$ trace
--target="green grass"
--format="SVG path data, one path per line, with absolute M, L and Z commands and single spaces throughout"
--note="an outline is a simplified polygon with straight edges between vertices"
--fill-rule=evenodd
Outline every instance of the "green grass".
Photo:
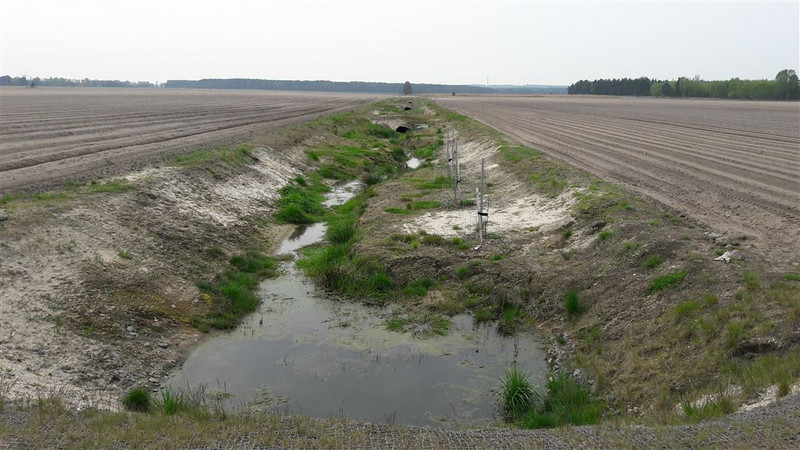
M 744 271 L 741 275 L 745 283 L 746 288 L 751 291 L 757 290 L 761 288 L 761 284 L 757 274 L 753 272 L 749 271 Z
M 547 383 L 547 395 L 542 402 L 531 410 L 516 423 L 523 428 L 549 428 L 570 425 L 576 426 L 597 424 L 600 419 L 605 406 L 603 402 L 598 400 L 584 387 L 572 378 L 562 373 L 555 376 Z
M 404 293 L 409 296 L 414 297 L 424 297 L 427 293 L 429 289 L 433 286 L 433 281 L 429 278 L 422 278 L 422 279 L 409 283 L 408 283 L 404 289 Z
M 675 273 L 662 276 L 655 279 L 652 283 L 648 292 L 653 293 L 658 292 L 667 288 L 675 285 L 681 282 L 685 279 L 688 274 L 688 270 L 684 270 Z
M 490 321 L 494 319 L 494 314 L 490 308 L 481 308 L 473 312 L 473 317 L 476 322 L 486 322 Z
M 518 146 L 504 146 L 499 149 L 499 153 L 507 160 L 512 163 L 518 163 L 525 160 L 537 160 L 541 155 L 541 153 L 535 150 L 526 147 Z
M 417 201 L 413 202 L 409 202 L 407 205 L 407 209 L 412 211 L 419 210 L 439 208 L 441 206 L 441 202 L 437 201 Z
M 287 185 L 279 190 L 281 196 L 277 202 L 278 210 L 274 216 L 279 221 L 296 224 L 307 224 L 320 221 L 326 212 L 322 204 L 324 198 L 321 193 L 312 189 L 307 187 Z
M 197 286 L 203 293 L 210 310 L 204 315 L 195 315 L 191 317 L 190 323 L 201 331 L 207 331 L 212 328 L 221 329 L 233 329 L 244 316 L 255 311 L 261 300 L 255 294 L 259 279 L 274 276 L 276 272 L 277 263 L 274 259 L 253 251 L 243 254 L 234 256 L 229 261 L 229 268 L 220 274 L 211 282 L 198 282 Z
M 573 230 L 571 229 L 567 229 L 563 231 L 562 236 L 564 240 L 568 240 L 573 234 Z
M 674 311 L 677 317 L 682 318 L 690 316 L 694 314 L 701 309 L 701 303 L 696 300 L 688 300 L 679 304 L 675 307 Z
M 391 207 L 392 208 L 385 208 L 384 211 L 388 213 L 395 214 L 408 215 L 412 214 L 412 211 L 408 209 L 404 209 Z
M 577 317 L 583 310 L 583 306 L 581 303 L 579 294 L 577 291 L 571 290 L 566 293 L 564 297 L 564 301 L 566 313 L 568 318 L 571 319 Z
M 499 398 L 505 417 L 510 420 L 515 420 L 520 418 L 533 408 L 534 404 L 540 398 L 540 394 L 536 393 L 528 375 L 515 367 L 510 368 L 512 369 L 507 369 L 497 394 Z
M 495 254 L 490 255 L 489 259 L 492 261 L 499 261 L 503 259 L 505 257 L 501 254 L 499 254 L 495 253 Z
M 155 408 L 166 416 L 170 416 L 180 412 L 185 411 L 188 407 L 187 401 L 182 393 L 174 393 L 168 389 L 161 392 L 161 397 L 155 401 Z
M 384 324 L 387 330 L 399 332 L 405 331 L 406 327 L 412 322 L 408 318 L 402 317 L 395 317 L 385 321 Z
M 118 252 L 118 255 L 120 258 L 129 260 L 133 258 L 132 254 L 126 250 L 125 250 Z
M 153 404 L 149 391 L 143 388 L 133 388 L 125 394 L 122 400 L 123 405 L 128 411 L 137 412 L 149 412 Z
M 647 258 L 642 262 L 641 266 L 647 269 L 651 269 L 655 268 L 659 266 L 663 263 L 663 259 L 660 255 L 652 255 Z
M 531 429 L 540 428 L 550 428 L 571 425 L 575 426 L 597 424 L 605 407 L 603 402 L 598 400 L 584 387 L 567 375 L 560 373 L 547 382 L 545 394 L 540 393 L 531 383 L 528 375 L 513 367 L 507 371 L 496 394 L 498 398 L 506 420 L 513 422 L 519 427 Z
M 601 231 L 598 235 L 598 240 L 601 241 L 605 241 L 610 238 L 613 234 L 611 231 Z
M 433 189 L 440 189 L 453 187 L 454 183 L 454 179 L 442 176 L 438 176 L 434 180 L 418 183 L 417 183 L 415 187 L 420 190 Z
M 736 407 L 732 399 L 723 395 L 721 395 L 713 400 L 707 401 L 701 405 L 696 406 L 689 402 L 683 402 L 682 407 L 688 423 L 697 423 L 706 420 L 722 416 L 736 411 Z
M 462 279 L 466 277 L 469 271 L 469 267 L 465 265 L 464 265 L 456 267 L 454 273 L 455 277 L 459 279 Z
M 796 274 L 786 274 L 785 276 L 784 274 L 784 279 L 791 281 L 800 281 L 800 275 Z

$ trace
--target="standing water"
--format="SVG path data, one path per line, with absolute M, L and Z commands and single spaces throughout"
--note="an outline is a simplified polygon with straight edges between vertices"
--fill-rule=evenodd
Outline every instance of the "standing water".
M 495 400 L 492 391 L 507 368 L 515 364 L 532 375 L 532 382 L 542 382 L 547 371 L 543 353 L 537 341 L 530 336 L 502 337 L 492 326 L 474 326 L 470 315 L 454 316 L 450 334 L 423 339 L 385 329 L 386 310 L 330 298 L 315 288 L 312 282 L 296 269 L 292 260 L 281 264 L 281 276 L 261 283 L 259 294 L 263 301 L 258 312 L 246 318 L 235 331 L 214 337 L 199 346 L 166 384 L 173 389 L 205 387 L 207 391 L 222 390 L 229 405 L 243 404 L 252 407 L 323 418 L 343 415 L 356 420 L 416 425 L 476 425 L 490 423 L 495 417 Z M 298 248 L 321 241 L 325 231 L 323 223 L 300 228 L 282 243 L 278 253 L 296 255 Z M 356 182 L 335 187 L 325 203 L 330 206 L 343 203 L 353 196 L 360 187 Z

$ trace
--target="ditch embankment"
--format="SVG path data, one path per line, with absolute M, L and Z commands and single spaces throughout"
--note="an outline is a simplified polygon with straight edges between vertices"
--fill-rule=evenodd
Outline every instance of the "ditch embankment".
M 800 316 L 799 273 L 772 273 L 740 236 L 723 234 L 524 146 L 466 118 L 417 99 L 409 110 L 398 100 L 322 119 L 256 139 L 252 146 L 200 152 L 128 176 L 69 186 L 57 191 L 2 197 L 10 218 L 3 226 L 0 319 L 1 392 L 3 398 L 37 400 L 39 407 L 4 406 L 2 430 L 12 445 L 61 443 L 66 429 L 85 430 L 68 439 L 69 445 L 164 444 L 202 447 L 216 444 L 312 446 L 364 446 L 391 439 L 395 446 L 509 445 L 520 440 L 563 446 L 653 445 L 663 438 L 672 445 L 718 445 L 729 442 L 787 446 L 798 433 L 795 384 L 800 374 L 797 327 Z M 384 327 L 422 339 L 451 333 L 453 317 L 465 314 L 504 333 L 534 333 L 547 343 L 551 370 L 565 374 L 592 397 L 607 425 L 542 431 L 472 431 L 463 433 L 365 425 L 339 420 L 320 421 L 243 412 L 234 425 L 222 415 L 164 417 L 117 412 L 81 412 L 47 405 L 56 397 L 59 405 L 116 409 L 122 393 L 137 385 L 155 390 L 201 340 L 232 327 L 257 307 L 252 301 L 258 277 L 274 276 L 277 261 L 269 257 L 297 223 L 327 220 L 329 228 L 326 243 L 307 250 L 297 265 L 331 293 L 384 309 Z M 361 177 L 370 187 L 356 201 L 331 213 L 319 207 L 322 195 L 334 182 Z M 482 157 L 485 161 L 488 210 L 487 238 L 479 245 L 475 231 L 475 189 Z M 458 141 L 463 171 L 460 197 L 456 199 L 444 152 L 449 141 Z M 759 401 L 771 404 L 771 397 L 788 397 L 775 404 L 693 426 L 674 426 L 718 417 Z M 735 249 L 745 256 L 726 264 L 714 259 Z M 414 170 L 402 169 L 409 155 L 423 162 Z M 514 418 L 519 426 L 532 426 L 533 414 Z M 407 125 L 413 132 L 400 134 L 385 125 Z M 195 432 L 199 420 L 210 434 Z M 39 434 L 44 423 L 60 424 Z

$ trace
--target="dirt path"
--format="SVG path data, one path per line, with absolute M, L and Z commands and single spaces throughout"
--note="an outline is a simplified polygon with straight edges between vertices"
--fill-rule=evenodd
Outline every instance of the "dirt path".
M 437 99 L 440 104 L 468 115 L 518 140 L 650 197 L 715 229 L 744 235 L 756 242 L 759 248 L 778 262 L 796 261 L 800 246 L 795 238 L 800 232 L 800 107 L 797 103 L 621 98 L 553 97 L 549 98 L 475 97 Z
M 319 116 L 348 109 L 378 98 L 373 95 L 322 93 L 286 93 L 259 91 L 208 91 L 204 90 L 85 88 L 46 88 L 38 89 L 4 88 L 0 90 L 0 193 L 46 187 L 63 179 L 123 173 L 127 169 L 142 167 L 148 160 L 179 151 L 240 143 L 271 129 L 307 121 Z

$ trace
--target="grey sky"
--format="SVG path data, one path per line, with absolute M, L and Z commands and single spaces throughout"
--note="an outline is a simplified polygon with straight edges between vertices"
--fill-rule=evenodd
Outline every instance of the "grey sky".
M 659 78 L 700 75 L 703 79 L 772 78 L 782 68 L 798 69 L 800 57 L 800 3 L 565 3 L 429 1 L 417 2 L 353 1 L 312 2 L 290 1 L 42 1 L 4 0 L 0 13 L 0 74 L 159 81 L 170 79 L 226 78 L 311 79 L 460 83 L 521 84 L 568 84 L 585 78 L 649 76 Z

